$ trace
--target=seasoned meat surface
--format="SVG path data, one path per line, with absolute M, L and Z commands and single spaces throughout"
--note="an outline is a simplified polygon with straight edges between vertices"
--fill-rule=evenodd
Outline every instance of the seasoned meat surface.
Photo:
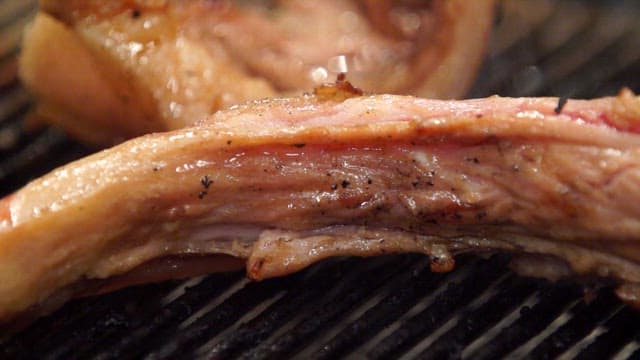
M 224 254 L 245 260 L 249 277 L 258 279 L 290 273 L 326 257 L 348 255 L 366 256 L 402 252 L 420 252 L 430 255 L 434 271 L 450 271 L 454 266 L 453 254 L 465 251 L 501 250 L 554 256 L 564 261 L 577 273 L 610 277 L 624 284 L 640 284 L 640 193 L 640 99 L 626 90 L 614 98 L 568 101 L 561 108 L 557 98 L 493 98 L 458 101 L 443 101 L 391 95 L 357 96 L 338 101 L 330 97 L 313 95 L 258 101 L 223 111 L 189 128 L 143 136 L 61 167 L 0 201 L 0 319 L 5 321 L 67 288 L 82 292 L 73 284 L 125 275 L 159 259 Z M 198 261 L 200 272 L 208 266 Z
M 482 57 L 484 45 L 492 23 L 493 0 L 380 1 L 327 0 L 249 1 L 204 0 L 186 1 L 81 1 L 42 0 L 40 12 L 24 39 L 20 73 L 22 80 L 37 100 L 37 118 L 56 124 L 84 142 L 103 145 L 151 132 L 177 129 L 203 118 L 220 109 L 249 100 L 302 92 L 321 82 L 334 79 L 336 73 L 348 71 L 350 79 L 358 86 L 371 92 L 409 94 L 431 97 L 447 98 L 463 96 L 471 83 Z

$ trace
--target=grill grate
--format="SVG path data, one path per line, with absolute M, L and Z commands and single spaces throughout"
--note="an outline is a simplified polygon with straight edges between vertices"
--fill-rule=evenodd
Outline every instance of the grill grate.
M 414 254 L 366 259 L 341 258 L 323 262 L 292 276 L 255 283 L 247 282 L 241 273 L 218 274 L 187 280 L 133 287 L 102 296 L 77 299 L 0 345 L 0 358 L 74 359 L 79 358 L 116 359 L 142 358 L 159 359 L 182 357 L 263 359 L 298 358 L 329 359 L 341 357 L 396 358 L 496 358 L 501 356 L 543 358 L 640 358 L 640 314 L 619 302 L 609 288 L 586 289 L 572 282 L 550 283 L 542 280 L 518 277 L 507 269 L 508 256 L 500 255 L 485 259 L 468 255 L 457 259 L 458 269 L 450 274 L 430 273 L 428 259 Z M 640 4 L 633 0 L 607 1 L 503 0 L 499 6 L 500 13 L 485 64 L 471 96 L 476 98 L 489 95 L 594 97 L 615 94 L 623 85 L 640 92 Z M 25 121 L 30 104 L 15 75 L 18 38 L 25 19 L 33 15 L 36 1 L 6 1 L 0 1 L 0 115 L 0 196 L 8 193 L 57 166 L 86 155 L 91 151 L 51 128 L 31 129 Z

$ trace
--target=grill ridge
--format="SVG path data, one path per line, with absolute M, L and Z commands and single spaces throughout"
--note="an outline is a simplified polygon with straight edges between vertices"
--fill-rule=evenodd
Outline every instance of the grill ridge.
M 236 356 L 246 348 L 257 346 L 293 318 L 296 314 L 316 305 L 323 295 L 329 292 L 331 288 L 343 275 L 348 269 L 349 263 L 344 261 L 334 264 L 329 264 L 294 286 L 282 297 L 263 312 L 248 322 L 244 323 L 235 331 L 229 334 L 213 345 L 199 350 L 199 353 L 212 358 L 228 358 L 232 356 Z M 313 288 L 308 286 L 314 284 Z
M 579 288 L 575 286 L 556 284 L 545 287 L 538 291 L 538 300 L 536 304 L 530 307 L 526 306 L 520 308 L 520 317 L 513 323 L 509 326 L 505 328 L 490 342 L 469 356 L 475 359 L 491 359 L 504 356 L 544 329 L 548 325 L 580 294 Z
M 138 326 L 122 336 L 119 341 L 106 347 L 107 351 L 100 352 L 96 357 L 104 359 L 117 358 L 133 358 L 149 350 L 149 344 L 146 340 L 152 337 L 159 339 L 170 337 L 171 332 L 175 331 L 181 322 L 185 320 L 212 298 L 217 296 L 239 279 L 240 274 L 235 273 L 231 274 L 215 274 L 208 277 L 198 284 L 186 289 L 184 293 L 166 306 L 150 320 Z
M 428 359 L 458 358 L 462 356 L 462 351 L 474 340 L 490 327 L 494 325 L 508 313 L 523 302 L 537 288 L 537 284 L 524 280 L 509 274 L 508 278 L 499 284 L 499 289 L 487 300 L 480 306 L 475 309 L 466 310 L 461 316 L 457 324 L 450 330 L 444 334 L 420 354 L 417 358 Z
M 367 356 L 372 359 L 384 359 L 398 356 L 420 340 L 428 333 L 436 330 L 437 326 L 443 324 L 452 315 L 455 310 L 470 301 L 488 286 L 494 280 L 501 276 L 502 268 L 491 262 L 483 262 L 458 283 L 449 282 L 445 291 L 438 296 L 431 304 L 419 313 L 408 319 L 397 329 L 368 352 Z
M 324 296 L 314 309 L 310 310 L 304 318 L 290 330 L 276 338 L 266 341 L 254 348 L 241 354 L 238 359 L 278 359 L 291 355 L 312 335 L 316 335 L 324 330 L 334 319 L 347 311 L 374 291 L 395 273 L 407 267 L 406 261 L 391 263 L 392 259 L 382 258 L 365 264 L 368 268 L 351 272 L 337 284 L 337 289 L 331 293 Z M 365 282 L 367 286 L 357 286 Z
M 600 359 L 612 357 L 620 349 L 634 336 L 634 333 L 628 330 L 638 323 L 639 318 L 637 312 L 627 307 L 623 307 L 613 316 L 603 324 L 606 330 L 601 334 L 588 346 L 584 350 L 580 352 L 576 358 L 584 360 L 589 359 Z
M 439 286 L 445 276 L 431 273 L 427 263 L 422 260 L 420 268 L 405 274 L 402 280 L 396 282 L 397 285 L 387 291 L 388 295 L 378 303 L 370 308 L 356 320 L 352 322 L 323 345 L 310 357 L 317 360 L 324 359 L 333 359 L 361 345 L 368 340 L 371 336 L 380 332 L 383 328 L 399 318 L 409 310 L 415 303 L 416 299 L 420 299 Z
M 580 302 L 570 311 L 573 315 L 569 321 L 560 327 L 552 334 L 537 346 L 531 353 L 532 357 L 537 358 L 551 358 L 561 354 L 568 349 L 578 341 L 588 335 L 590 328 L 593 324 L 598 324 L 604 320 L 610 313 L 612 309 L 620 302 L 611 292 L 604 292 L 590 303 Z

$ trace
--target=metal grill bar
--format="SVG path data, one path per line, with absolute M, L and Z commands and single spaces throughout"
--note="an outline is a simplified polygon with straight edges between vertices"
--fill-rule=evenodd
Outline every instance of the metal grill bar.
M 636 20 L 640 12 L 640 7 L 637 3 L 629 1 L 619 1 L 603 6 L 595 6 L 579 1 L 567 1 L 556 4 L 557 9 L 539 26 L 518 42 L 498 53 L 490 54 L 475 88 L 470 93 L 470 97 L 481 97 L 496 94 L 507 96 L 545 96 L 590 97 L 612 95 L 619 91 L 620 86 L 606 86 L 608 80 L 639 59 L 640 25 Z M 640 83 L 627 81 L 620 85 L 640 89 Z
M 97 354 L 96 358 L 114 358 L 119 359 L 136 357 L 147 351 L 151 350 L 150 344 L 147 340 L 151 338 L 158 339 L 171 337 L 181 323 L 199 309 L 205 306 L 211 299 L 215 298 L 240 279 L 241 274 L 213 274 L 194 286 L 186 288 L 183 294 L 162 308 L 162 311 L 155 313 L 154 317 L 138 325 L 129 331 L 120 333 L 116 343 L 102 344 L 97 348 L 107 350 Z
M 551 335 L 542 342 L 531 352 L 531 356 L 535 358 L 541 358 L 543 357 L 552 358 L 561 354 L 567 350 L 581 339 L 588 335 L 594 325 L 598 324 L 605 320 L 610 314 L 612 310 L 619 304 L 619 300 L 610 292 L 604 292 L 590 303 L 580 302 L 570 311 L 573 315 L 570 320 L 559 328 Z
M 316 336 L 334 322 L 336 318 L 345 313 L 355 305 L 361 302 L 394 274 L 407 268 L 406 260 L 401 263 L 392 263 L 392 259 L 381 259 L 375 263 L 367 262 L 366 266 L 371 268 L 360 269 L 350 274 L 339 283 L 335 284 L 337 288 L 333 293 L 326 294 L 314 309 L 310 309 L 302 320 L 287 332 L 277 337 L 264 342 L 255 348 L 245 352 L 239 356 L 239 359 L 278 359 L 292 354 L 313 336 Z
M 213 309 L 187 326 L 164 338 L 150 340 L 150 347 L 158 349 L 152 351 L 147 355 L 147 359 L 162 359 L 175 358 L 179 354 L 192 351 L 198 346 L 233 324 L 245 314 L 266 300 L 274 296 L 282 289 L 287 287 L 295 277 L 273 279 L 260 282 L 249 283 Z
M 635 336 L 634 332 L 629 330 L 637 326 L 639 319 L 637 312 L 625 306 L 603 325 L 606 330 L 600 335 L 575 358 L 582 360 L 593 359 L 599 359 L 610 358 L 615 354 L 629 341 Z
M 538 287 L 535 283 L 511 275 L 505 280 L 498 284 L 498 291 L 481 305 L 475 309 L 466 311 L 462 314 L 456 326 L 443 335 L 435 342 L 421 353 L 417 358 L 429 359 L 460 358 L 464 349 L 473 341 L 484 334 L 486 330 L 495 325 L 515 308 L 523 303 Z
M 124 326 L 134 321 L 141 320 L 145 309 L 158 309 L 160 305 L 148 306 L 157 303 L 160 294 L 170 291 L 175 286 L 175 282 L 165 283 L 133 288 L 80 302 L 80 306 L 71 303 L 63 308 L 60 313 L 48 318 L 41 319 L 29 328 L 13 337 L 11 341 L 2 347 L 3 358 L 13 358 L 32 354 L 39 358 L 56 358 L 57 353 L 62 355 L 72 350 L 73 344 L 80 344 L 91 343 L 94 337 L 111 327 Z
M 341 261 L 322 267 L 318 267 L 307 277 L 293 287 L 277 301 L 253 319 L 243 324 L 222 338 L 216 343 L 199 349 L 198 353 L 213 358 L 230 358 L 249 348 L 253 348 L 269 338 L 275 332 L 282 328 L 297 315 L 301 313 L 307 313 L 309 308 L 318 307 L 318 302 L 322 300 L 324 295 L 330 292 L 333 288 L 349 270 L 354 265 L 347 261 Z
M 446 290 L 435 299 L 433 303 L 416 315 L 408 319 L 393 333 L 384 339 L 366 354 L 370 359 L 384 359 L 400 355 L 442 324 L 460 307 L 466 304 L 476 297 L 503 273 L 502 268 L 494 263 L 483 262 L 458 283 L 449 283 Z
M 419 300 L 434 290 L 445 279 L 444 275 L 431 273 L 427 263 L 423 261 L 417 269 L 403 274 L 402 279 L 393 282 L 397 285 L 388 291 L 388 295 L 377 304 L 368 310 L 356 320 L 352 322 L 323 345 L 319 349 L 311 358 L 316 359 L 334 359 L 361 345 L 377 334 L 384 328 L 401 317 Z
M 525 305 L 519 309 L 520 317 L 511 325 L 503 329 L 488 343 L 471 354 L 467 354 L 470 358 L 477 359 L 492 359 L 502 357 L 508 354 L 543 330 L 547 326 L 569 305 L 580 295 L 579 287 L 574 286 L 555 284 L 552 286 L 548 286 L 541 289 L 538 293 L 539 299 L 537 303 L 531 307 Z

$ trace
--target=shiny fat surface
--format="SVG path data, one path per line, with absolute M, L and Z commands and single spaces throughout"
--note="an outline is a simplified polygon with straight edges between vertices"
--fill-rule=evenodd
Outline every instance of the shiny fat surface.
M 575 272 L 609 276 L 628 283 L 639 283 L 640 203 L 637 190 L 640 173 L 639 98 L 625 91 L 618 97 L 585 101 L 571 100 L 557 113 L 558 98 L 521 99 L 493 98 L 459 101 L 441 101 L 389 95 L 355 97 L 341 102 L 318 99 L 313 96 L 259 101 L 220 112 L 191 128 L 143 136 L 60 168 L 24 187 L 0 202 L 0 319 L 6 320 L 64 288 L 85 279 L 102 279 L 125 273 L 152 260 L 175 255 L 227 254 L 246 259 L 249 276 L 257 279 L 291 272 L 325 257 L 340 255 L 370 256 L 389 252 L 422 252 L 432 255 L 434 270 L 445 271 L 453 267 L 452 253 L 471 250 L 503 249 L 511 251 L 550 254 L 565 259 Z
M 482 58 L 485 42 L 491 28 L 494 0 L 437 0 L 414 3 L 335 0 L 319 1 L 122 1 L 49 0 L 40 2 L 40 12 L 24 38 L 20 66 L 21 79 L 38 101 L 37 113 L 43 120 L 58 125 L 77 138 L 89 143 L 105 145 L 150 132 L 177 129 L 193 123 L 219 110 L 248 100 L 302 93 L 323 82 L 333 81 L 337 73 L 348 71 L 350 80 L 368 92 L 410 94 L 427 97 L 448 98 L 463 96 L 471 84 Z M 388 33 L 397 28 L 404 31 Z

